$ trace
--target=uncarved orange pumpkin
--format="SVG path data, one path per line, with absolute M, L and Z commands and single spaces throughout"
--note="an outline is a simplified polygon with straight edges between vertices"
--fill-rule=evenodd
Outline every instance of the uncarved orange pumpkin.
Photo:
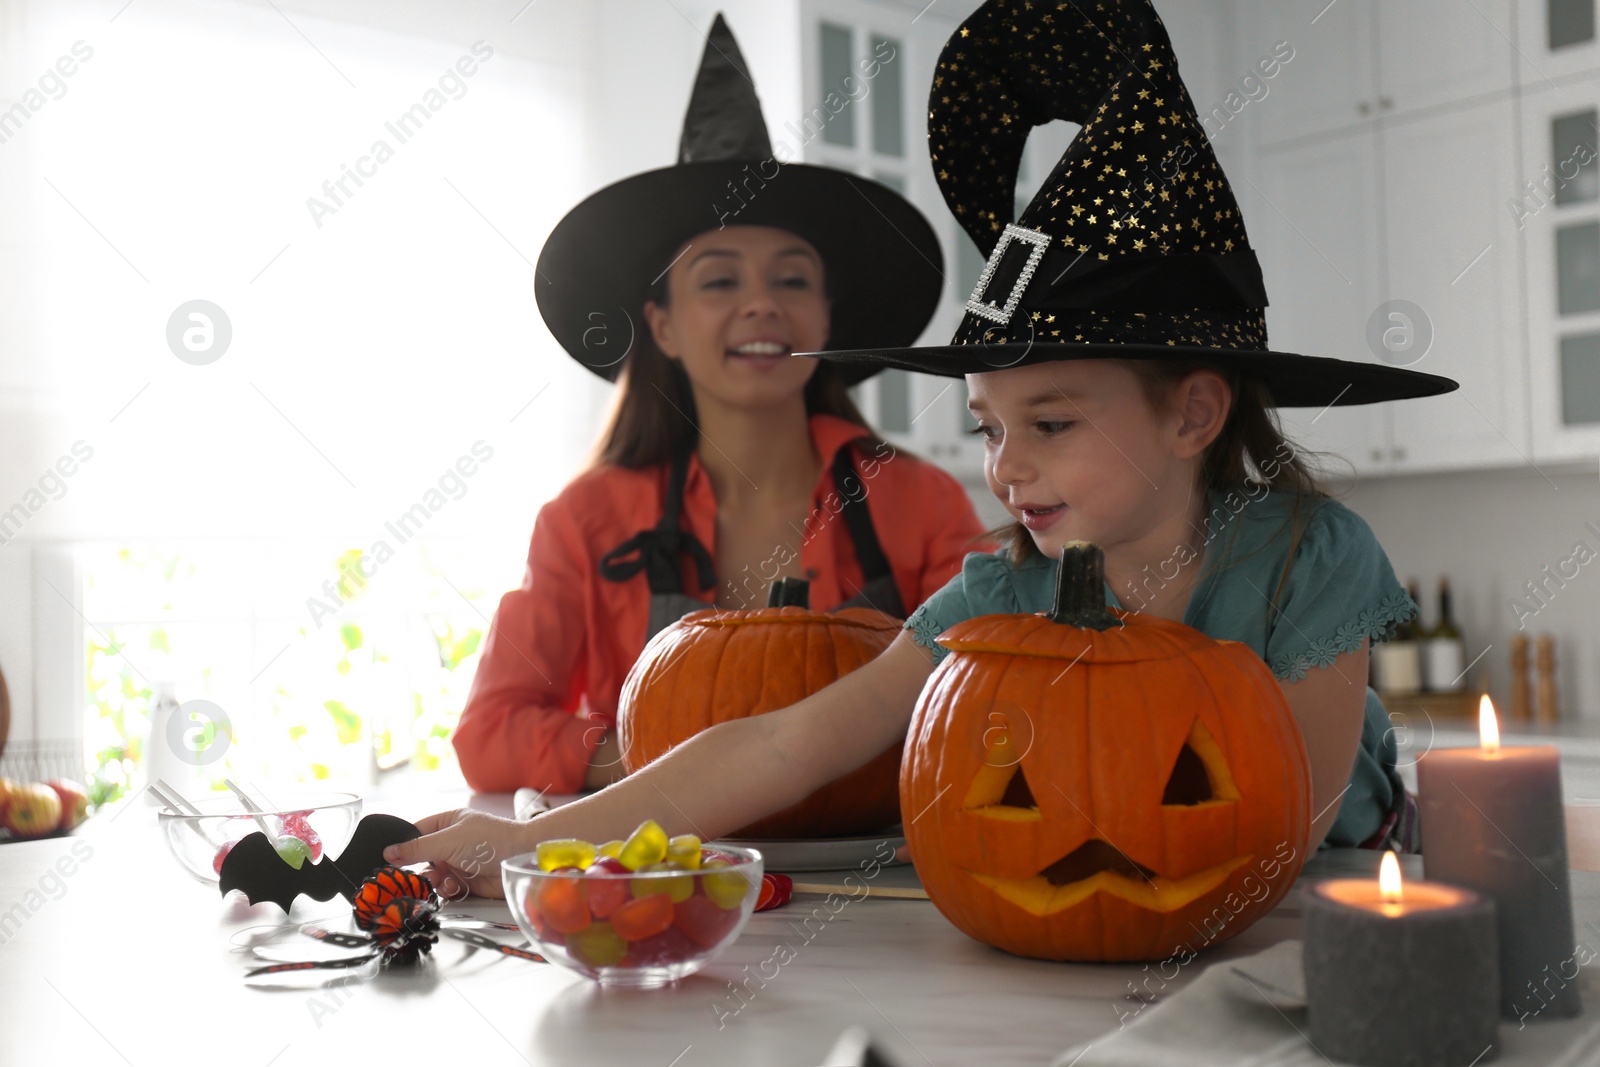
M 1064 548 L 1055 609 L 1038 615 L 985 615 L 953 626 L 938 639 L 950 652 L 929 680 L 914 711 L 901 778 L 901 804 L 919 875 L 933 902 L 957 927 L 978 940 L 1019 955 L 1073 961 L 1161 960 L 1194 952 L 1234 936 L 1270 910 L 1294 882 L 1305 856 L 1310 827 L 1310 767 L 1298 728 L 1278 682 L 1258 656 L 1242 643 L 1216 640 L 1177 622 L 1105 607 L 1103 555 L 1092 543 L 1074 542 Z
M 898 620 L 874 610 L 851 608 L 824 613 L 805 607 L 806 582 L 788 579 L 774 590 L 774 598 L 786 597 L 788 605 L 749 610 L 710 609 L 692 612 L 657 634 L 647 645 L 624 682 L 619 702 L 618 734 L 626 769 L 633 772 L 713 724 L 776 710 L 795 704 L 878 656 L 901 629 Z M 858 769 L 815 791 L 798 804 L 746 826 L 732 836 L 751 838 L 816 838 L 872 832 L 899 822 L 898 780 L 901 746 L 898 742 Z

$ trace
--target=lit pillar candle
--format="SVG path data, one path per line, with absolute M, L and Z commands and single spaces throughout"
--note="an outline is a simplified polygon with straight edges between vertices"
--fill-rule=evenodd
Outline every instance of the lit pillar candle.
M 1501 747 L 1493 706 L 1486 694 L 1480 702 L 1480 747 L 1433 750 L 1418 761 L 1420 821 L 1425 871 L 1431 880 L 1469 887 L 1495 900 L 1500 961 L 1501 1014 L 1517 1019 L 1570 1017 L 1580 1012 L 1559 760 L 1554 746 Z
M 1379 879 L 1337 879 L 1312 883 L 1304 893 L 1303 958 L 1310 1042 L 1324 1058 L 1371 1067 L 1463 1067 L 1493 1059 L 1498 1050 L 1498 984 L 1493 901 L 1468 889 L 1429 882 L 1402 883 L 1394 853 L 1386 852 Z

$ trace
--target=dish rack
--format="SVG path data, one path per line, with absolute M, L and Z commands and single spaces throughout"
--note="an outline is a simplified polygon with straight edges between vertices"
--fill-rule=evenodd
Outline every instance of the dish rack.
M 86 776 L 82 749 L 75 740 L 60 740 L 11 740 L 0 753 L 0 776 L 24 782 L 42 782 L 55 778 L 69 778 L 82 782 Z

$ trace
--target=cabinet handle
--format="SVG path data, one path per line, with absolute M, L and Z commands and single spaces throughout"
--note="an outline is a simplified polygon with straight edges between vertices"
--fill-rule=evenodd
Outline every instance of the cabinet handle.
M 1407 454 L 1405 448 L 1401 447 L 1396 447 L 1391 451 L 1392 458 L 1397 461 L 1401 461 L 1405 460 Z
M 1380 109 L 1385 110 L 1392 110 L 1394 105 L 1393 98 L 1386 96 L 1382 96 L 1379 100 Z
M 1357 109 L 1359 114 L 1365 116 L 1370 114 L 1372 109 L 1369 102 L 1364 100 L 1357 103 Z
M 1381 461 L 1383 458 L 1383 452 L 1379 449 L 1375 448 L 1371 450 L 1371 459 L 1374 461 Z

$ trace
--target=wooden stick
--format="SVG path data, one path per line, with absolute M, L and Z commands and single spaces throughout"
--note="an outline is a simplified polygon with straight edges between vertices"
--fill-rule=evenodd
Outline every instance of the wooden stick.
M 868 891 L 866 895 L 895 899 L 913 899 L 926 900 L 930 899 L 926 890 L 916 887 L 902 887 L 874 886 L 863 882 Z M 793 893 L 813 893 L 828 894 L 832 893 L 852 897 L 857 896 L 846 887 L 839 884 L 795 882 L 792 887 Z

